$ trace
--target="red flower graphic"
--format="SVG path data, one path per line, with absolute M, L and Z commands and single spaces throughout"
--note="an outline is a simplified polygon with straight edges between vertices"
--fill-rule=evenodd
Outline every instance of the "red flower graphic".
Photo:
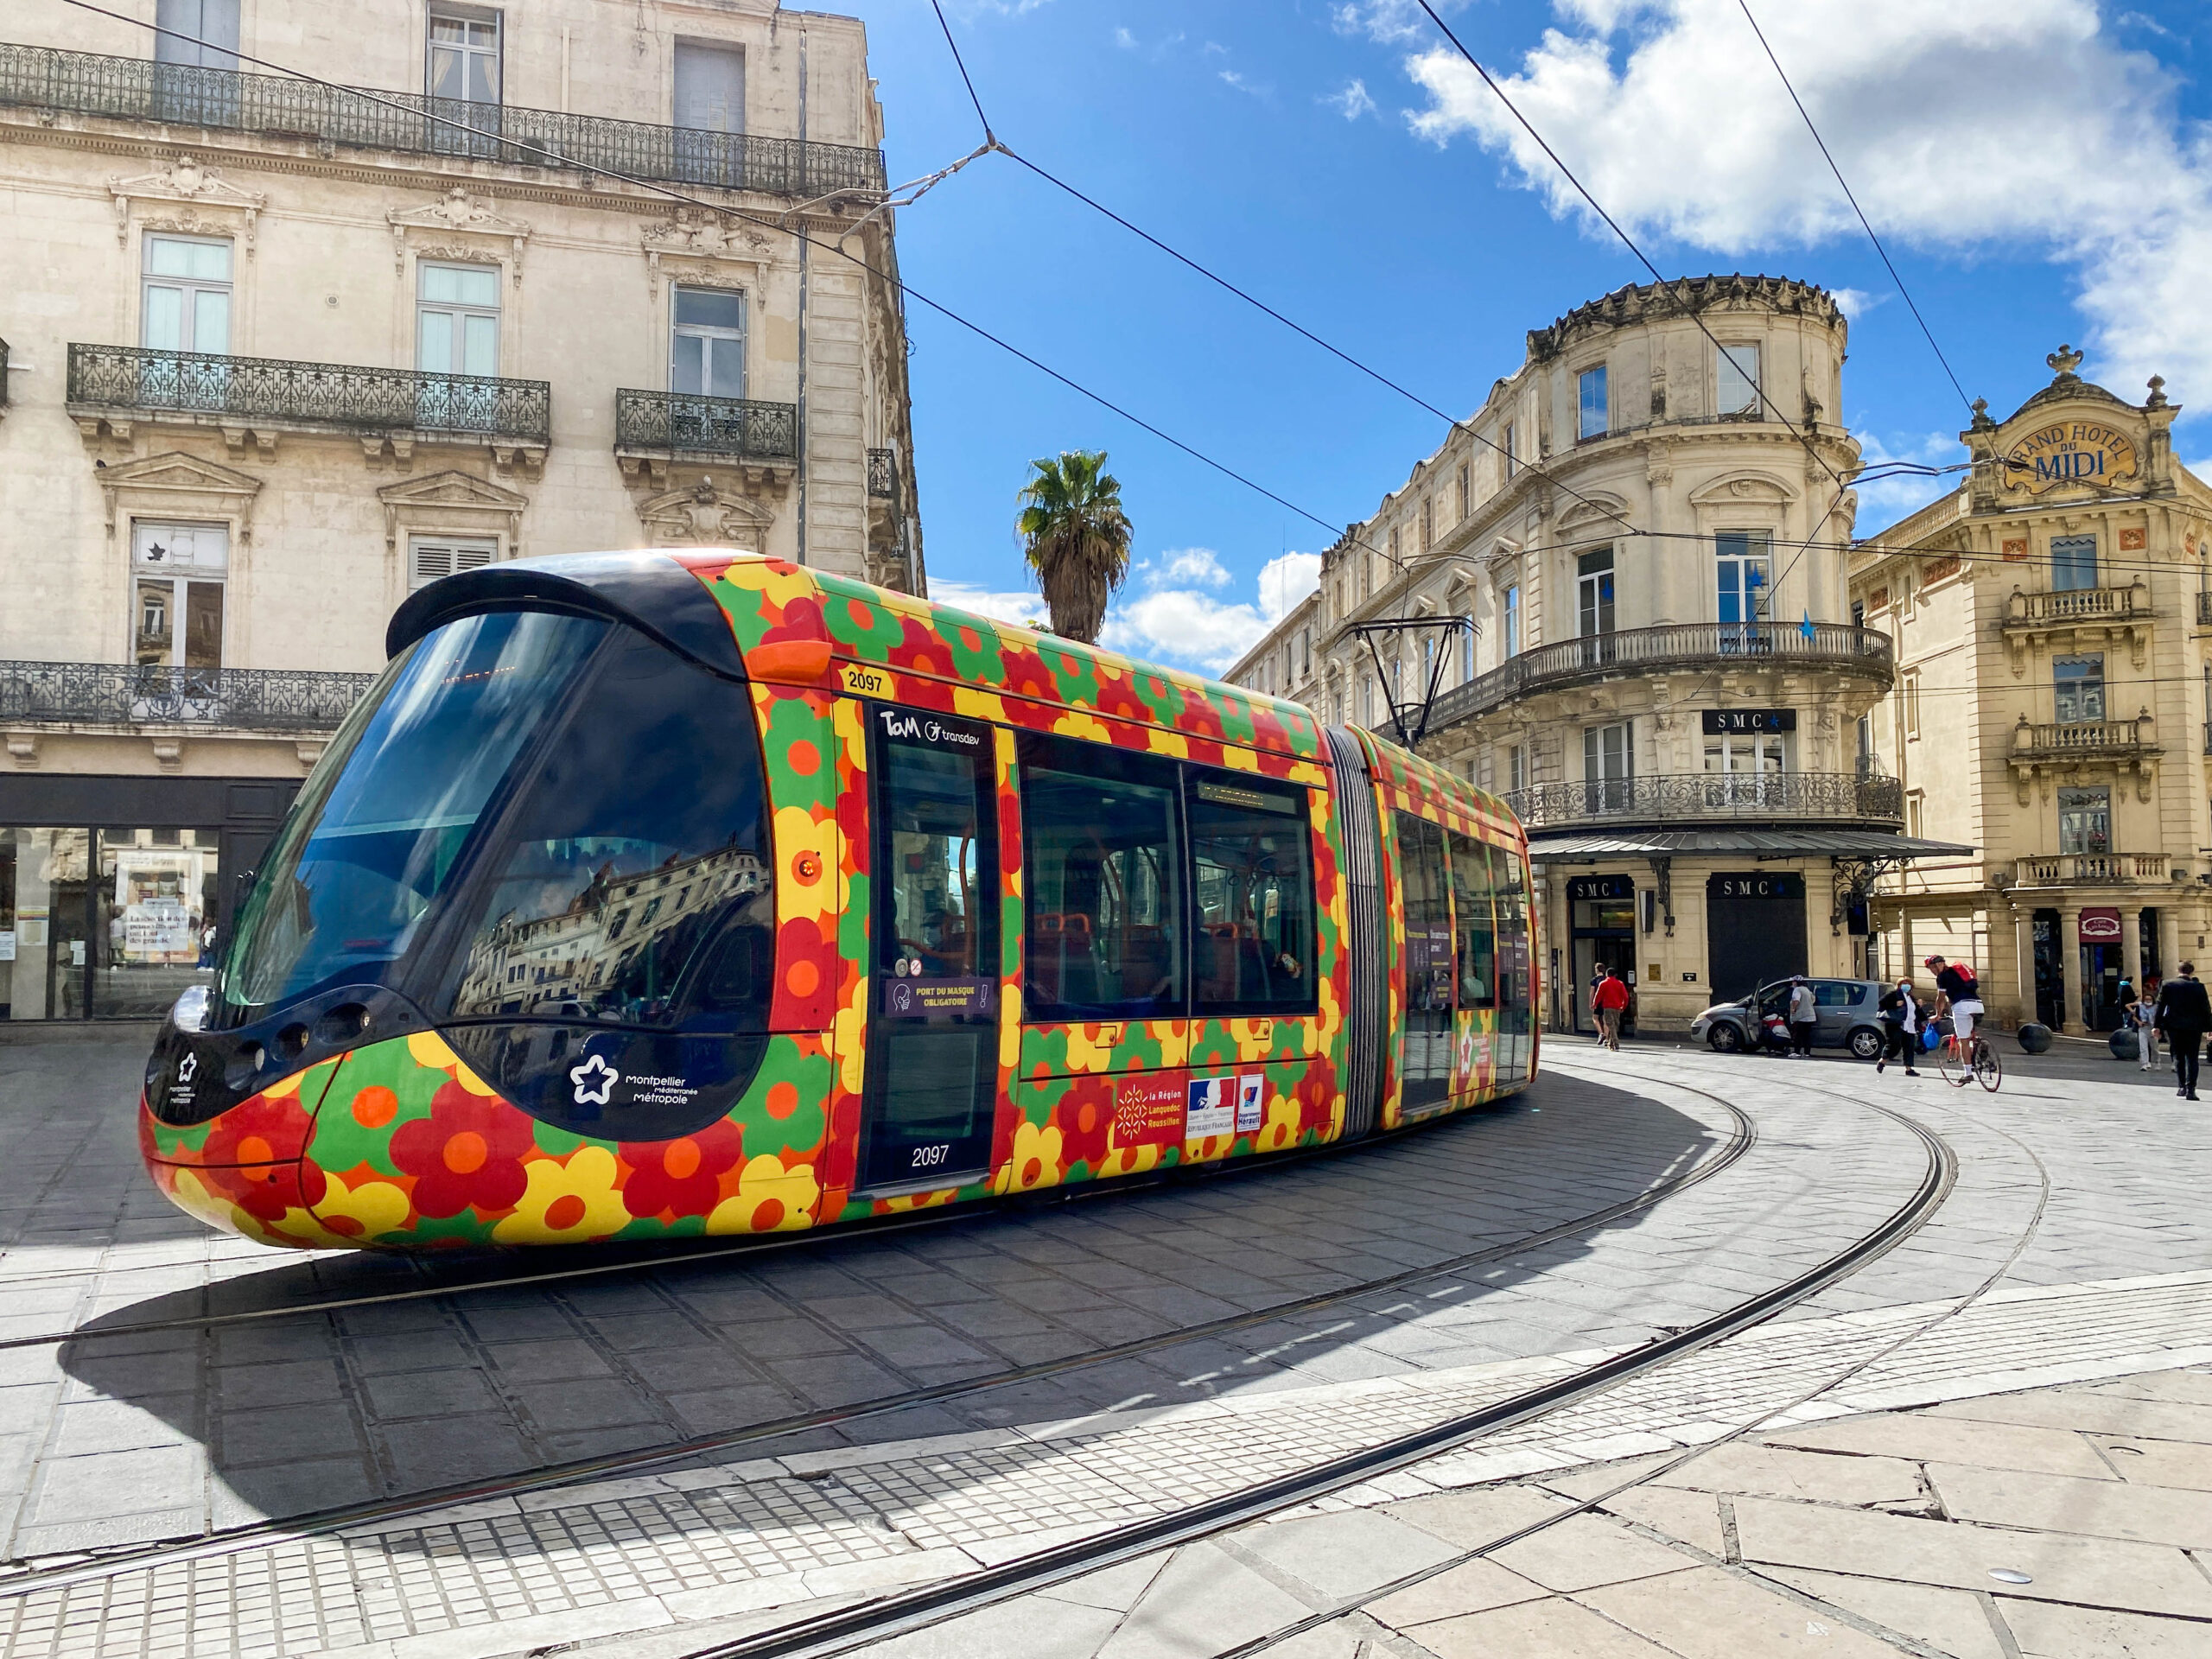
M 278 1096 L 256 1094 L 218 1116 L 200 1151 L 198 1161 L 206 1166 L 263 1165 L 296 1160 L 304 1149 L 314 1121 L 295 1093 Z
M 671 1211 L 677 1217 L 703 1215 L 712 1211 L 721 1197 L 720 1176 L 742 1160 L 744 1151 L 742 1129 L 727 1118 L 693 1135 L 666 1141 L 620 1143 L 620 1158 L 632 1171 L 622 1191 L 623 1201 L 632 1216 L 650 1218 Z
M 1300 1109 L 1300 1132 L 1313 1130 L 1325 1134 L 1332 1122 L 1337 1083 L 1333 1065 L 1324 1059 L 1313 1062 L 1293 1093 Z
M 1082 1161 L 1094 1176 L 1099 1173 L 1107 1155 L 1115 1113 L 1112 1083 L 1104 1077 L 1085 1077 L 1074 1082 L 1055 1108 L 1052 1122 L 1061 1131 L 1063 1160 L 1070 1166 Z
M 392 1135 L 390 1152 L 394 1165 L 416 1179 L 412 1195 L 416 1210 L 426 1217 L 450 1217 L 472 1205 L 486 1212 L 511 1210 L 524 1194 L 528 1181 L 520 1160 L 534 1145 L 530 1120 L 518 1109 L 499 1100 L 474 1095 L 457 1083 L 447 1083 L 433 1096 L 431 1117 L 403 1124 Z

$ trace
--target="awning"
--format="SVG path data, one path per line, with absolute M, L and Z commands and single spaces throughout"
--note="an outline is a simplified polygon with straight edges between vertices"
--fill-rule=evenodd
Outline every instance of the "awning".
M 1533 863 L 1591 862 L 1602 858 L 1716 855 L 1773 859 L 1804 856 L 1893 860 L 1967 856 L 1977 851 L 1974 847 L 1868 830 L 1818 827 L 1800 829 L 1705 829 L 1667 831 L 1629 830 L 1530 838 L 1529 852 Z

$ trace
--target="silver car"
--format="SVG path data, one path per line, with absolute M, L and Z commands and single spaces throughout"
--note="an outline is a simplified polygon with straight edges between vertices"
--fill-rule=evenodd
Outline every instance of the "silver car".
M 1847 1047 L 1859 1059 L 1873 1060 L 1882 1053 L 1885 1039 L 1877 1007 L 1885 988 L 1878 982 L 1850 979 L 1808 978 L 1819 1014 L 1815 1046 Z M 1758 1022 L 1772 1014 L 1786 1014 L 1793 982 L 1786 979 L 1762 987 L 1748 998 L 1713 1005 L 1699 1014 L 1691 1027 L 1692 1037 L 1704 1039 L 1718 1052 L 1738 1052 L 1756 1050 Z

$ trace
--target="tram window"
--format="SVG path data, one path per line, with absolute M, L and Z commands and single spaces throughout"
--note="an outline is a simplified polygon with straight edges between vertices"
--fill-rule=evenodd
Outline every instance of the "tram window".
M 880 747 L 884 798 L 897 805 L 888 825 L 890 861 L 879 891 L 883 907 L 878 919 L 897 947 L 893 960 L 902 976 L 938 977 L 997 975 L 995 914 L 997 882 L 995 863 L 982 858 L 977 830 L 991 807 L 987 780 L 979 785 L 977 760 L 967 752 L 926 747 L 916 742 L 886 741 Z
M 1403 890 L 1407 983 L 1411 1008 L 1425 1011 L 1451 1008 L 1452 943 L 1441 826 L 1402 811 L 1395 815 Z
M 1194 1015 L 1259 1015 L 1309 1011 L 1316 1005 L 1314 896 L 1304 791 L 1297 788 L 1198 774 L 1189 778 L 1185 803 L 1192 850 L 1192 885 L 1195 920 Z
M 1497 1006 L 1497 930 L 1492 912 L 1493 878 L 1488 846 L 1459 831 L 1446 831 L 1457 915 L 1459 1006 L 1463 1008 L 1485 1008 Z
M 1024 824 L 1023 882 L 1027 907 L 1024 996 L 1026 1017 L 1038 1022 L 1123 1017 L 1179 1017 L 1185 1013 L 1182 859 L 1179 821 L 1179 770 L 1174 764 L 1090 744 L 1025 735 L 1019 741 Z

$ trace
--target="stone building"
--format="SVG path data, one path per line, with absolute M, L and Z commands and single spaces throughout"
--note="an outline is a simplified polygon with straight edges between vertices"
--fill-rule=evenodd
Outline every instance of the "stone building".
M 1827 292 L 1796 281 L 1735 274 L 1623 289 L 1529 334 L 1525 361 L 1398 487 L 1326 553 L 1314 608 L 1315 667 L 1309 681 L 1281 683 L 1324 716 L 1412 738 L 1424 752 L 1506 798 L 1529 829 L 1540 888 L 1550 1025 L 1587 1029 L 1586 988 L 1600 965 L 1618 967 L 1634 987 L 1643 1029 L 1681 1028 L 1705 1006 L 1796 971 L 1850 976 L 1865 967 L 1866 893 L 1876 871 L 1899 859 L 1964 849 L 1903 839 L 1903 793 L 1864 745 L 1864 724 L 1895 675 L 1889 638 L 1854 622 L 1845 592 L 1859 448 L 1837 418 L 1847 324 Z M 1287 618 L 1229 677 L 1252 684 L 1285 650 Z
M 921 587 L 903 325 L 876 98 L 859 21 L 743 0 L 114 0 L 143 28 L 47 0 L 14 0 L 0 22 L 0 1020 L 157 1013 L 190 978 L 303 775 L 382 656 L 385 620 L 411 588 L 451 570 L 521 555 L 700 543 L 751 548 L 918 592 Z
M 1909 827 L 1979 849 L 1885 875 L 1872 903 L 1884 966 L 1912 972 L 1930 951 L 1975 963 L 1992 1016 L 2005 1026 L 2031 1018 L 2072 1032 L 2114 1028 L 2123 976 L 2140 988 L 2192 956 L 2202 961 L 2212 929 L 2212 817 L 2203 759 L 2212 749 L 2212 489 L 2174 461 L 2169 433 L 2177 410 L 2156 378 L 2139 406 L 2078 377 L 2081 355 L 2063 346 L 2046 359 L 2055 378 L 2000 422 L 1980 402 L 1962 438 L 1972 469 L 1961 488 L 1906 518 L 1853 556 L 1853 603 L 1897 642 L 1897 683 L 1870 720 L 1872 749 L 1902 786 Z

